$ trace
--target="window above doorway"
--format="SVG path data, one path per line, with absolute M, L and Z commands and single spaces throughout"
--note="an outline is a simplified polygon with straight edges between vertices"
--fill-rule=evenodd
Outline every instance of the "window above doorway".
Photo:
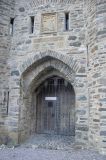
M 69 12 L 66 12 L 65 15 L 65 31 L 69 31 Z
M 10 25 L 9 32 L 11 36 L 13 36 L 14 28 L 14 18 L 10 18 Z

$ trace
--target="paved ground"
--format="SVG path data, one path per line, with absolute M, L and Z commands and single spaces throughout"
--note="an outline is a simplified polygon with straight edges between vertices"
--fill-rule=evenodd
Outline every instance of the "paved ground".
M 37 135 L 33 135 L 21 146 L 26 147 L 32 147 L 32 145 L 36 148 L 41 148 L 52 149 L 56 150 L 57 149 L 63 149 L 67 150 L 69 149 L 70 151 L 70 148 L 73 148 L 75 139 L 74 140 L 74 136 L 67 136 L 59 135 L 55 135 L 51 134 L 53 135 L 45 134 L 35 134 Z
M 54 135 L 37 134 L 32 136 L 23 144 L 22 145 L 15 148 L 6 148 L 8 147 L 4 145 L 0 146 L 0 160 L 106 160 L 106 156 L 101 155 L 91 150 L 79 149 L 82 146 L 77 145 L 77 147 L 74 142 L 74 137 L 73 137 Z
M 20 148 L 10 149 L 1 149 L 0 152 L 0 160 L 106 160 L 106 156 L 100 155 L 97 153 L 93 151 L 83 150 L 69 150 L 71 151 L 57 150 L 42 149 L 26 148 L 18 147 Z

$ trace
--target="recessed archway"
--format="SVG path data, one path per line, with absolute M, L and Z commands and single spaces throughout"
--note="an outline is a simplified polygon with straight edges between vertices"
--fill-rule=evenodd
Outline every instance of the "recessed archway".
M 37 101 L 37 97 L 35 91 L 44 81 L 51 77 L 56 76 L 61 78 L 72 86 L 74 95 L 74 113 L 76 113 L 76 86 L 75 81 L 76 75 L 76 71 L 79 67 L 78 68 L 77 62 L 73 61 L 66 56 L 66 59 L 63 54 L 58 54 L 54 52 L 45 52 L 43 53 L 35 56 L 35 58 L 37 60 L 32 59 L 32 58 L 27 61 L 25 66 L 23 65 L 20 71 L 21 77 L 21 95 L 20 100 L 21 104 L 19 122 L 20 129 L 19 132 L 19 138 L 20 136 L 19 142 L 21 142 L 26 139 L 31 135 L 36 133 L 36 108 L 37 108 L 35 105 Z M 76 127 L 76 122 L 74 121 L 74 125 L 73 125 L 75 129 Z M 75 137 L 76 137 L 76 131 L 74 128 Z M 78 118 L 74 117 L 74 120 L 77 119 Z M 24 70 L 24 72 L 22 72 L 23 68 Z M 69 125 L 71 124 L 69 123 L 68 123 Z
M 69 80 L 66 79 L 65 76 L 55 69 L 51 68 L 51 70 L 49 67 L 49 69 L 39 74 L 31 84 L 30 93 L 26 94 L 24 98 L 24 105 L 21 111 L 21 115 L 22 115 L 20 123 L 21 123 L 22 127 L 20 134 L 20 142 L 21 142 L 26 139 L 29 139 L 33 137 L 34 144 L 38 146 L 45 146 L 49 147 L 48 145 L 49 141 L 52 141 L 52 148 L 63 145 L 64 146 L 63 148 L 71 147 L 75 141 L 75 93 L 74 89 Z M 41 139 L 38 143 L 37 139 Z M 25 135 L 24 133 L 26 133 L 26 137 Z M 43 140 L 43 142 L 40 141 Z M 42 143 L 45 142 L 45 144 Z
M 61 134 L 69 136 L 75 136 L 75 94 L 73 86 L 72 88 L 74 77 L 73 79 L 74 74 L 67 65 L 59 61 L 55 60 L 52 59 L 50 62 L 46 61 L 41 64 L 37 67 L 30 70 L 24 74 L 23 75 L 23 81 L 22 79 L 23 85 L 21 94 L 22 93 L 23 94 L 21 98 L 23 102 L 23 107 L 21 108 L 20 115 L 20 126 L 22 127 L 20 133 L 20 139 L 19 141 L 21 142 L 37 132 L 38 132 L 39 128 L 36 127 L 38 123 L 42 123 L 43 121 L 43 119 L 42 118 L 42 122 L 38 122 L 39 117 L 37 113 L 36 108 L 37 110 L 41 107 L 38 105 L 37 107 L 37 103 L 38 99 L 35 91 L 39 88 L 40 90 L 40 87 L 48 79 L 54 76 L 57 77 L 65 82 L 63 86 L 64 87 L 60 89 L 63 90 L 62 96 L 60 90 L 59 90 L 55 93 L 58 94 L 59 99 L 61 99 L 62 100 L 58 101 L 60 103 L 59 107 L 60 109 L 63 108 L 64 112 L 65 113 L 61 113 L 61 116 L 59 115 L 60 113 L 59 112 L 56 114 L 62 118 L 58 118 L 60 119 L 60 122 L 58 128 L 53 129 L 55 133 L 53 134 Z M 62 104 L 61 104 L 65 93 L 66 93 L 66 97 L 70 97 L 68 99 L 68 104 L 66 98 L 63 104 L 63 107 Z M 56 128 L 57 122 L 54 123 L 50 125 L 52 126 L 53 124 Z M 66 82 L 68 84 L 68 88 L 66 87 L 65 86 Z M 73 99 L 72 102 L 73 101 L 71 105 L 71 98 Z M 53 104 L 56 109 L 56 107 L 58 105 L 55 105 Z M 51 121 L 52 115 L 51 113 L 51 118 L 49 118 Z M 49 130 L 49 128 L 47 132 L 51 131 Z M 26 138 L 25 136 L 24 132 L 25 134 L 26 132 Z M 38 69 L 39 67 L 39 71 L 38 73 Z M 54 121 L 56 121 L 56 118 L 55 119 Z M 68 113 L 69 111 L 70 113 L 70 114 Z M 60 92 L 60 97 L 59 95 Z M 50 113 L 45 113 L 48 114 Z
M 23 104 L 22 110 L 20 112 L 20 118 L 21 116 L 20 122 L 20 126 L 22 126 L 22 128 L 20 134 L 20 142 L 25 138 L 25 139 L 30 136 L 31 135 L 36 133 L 36 123 L 37 117 L 36 119 L 37 113 L 36 111 L 37 107 L 37 94 L 35 91 L 42 86 L 43 83 L 48 79 L 55 76 L 56 78 L 57 76 L 59 80 L 60 79 L 64 81 L 64 83 L 62 90 L 64 90 L 63 95 L 61 96 L 64 96 L 65 90 L 67 93 L 66 98 L 67 96 L 69 97 L 69 101 L 70 105 L 68 103 L 67 105 L 66 107 L 64 106 L 64 112 L 66 109 L 67 113 L 64 114 L 67 115 L 68 113 L 67 106 L 71 109 L 70 107 L 73 106 L 72 112 L 70 111 L 71 112 L 73 116 L 69 115 L 68 116 L 67 120 L 69 121 L 69 118 L 72 117 L 71 122 L 70 124 L 68 121 L 66 132 L 67 132 L 66 134 L 64 129 L 63 133 L 62 132 L 59 134 L 63 134 L 74 136 L 75 134 L 75 98 L 75 92 L 73 87 L 71 83 L 71 79 L 68 79 L 67 74 L 65 76 L 64 72 L 61 72 L 53 67 L 49 66 L 46 68 L 42 68 L 41 72 L 39 72 L 33 79 L 31 76 L 32 81 L 29 86 L 27 91 L 29 92 L 23 94 L 22 98 Z M 26 138 L 25 137 L 22 137 L 22 130 L 23 128 L 23 132 L 26 132 Z M 71 100 L 70 102 L 71 97 L 73 100 L 73 105 L 71 105 Z M 65 84 L 68 84 L 68 88 L 64 86 L 66 85 Z M 59 94 L 60 91 L 58 90 L 57 94 Z M 64 105 L 66 105 L 66 101 L 67 102 L 65 99 L 65 103 Z M 61 108 L 61 104 L 59 107 Z M 64 120 L 66 116 L 67 117 L 66 115 L 64 118 Z M 24 80 L 26 80 L 25 78 Z M 71 76 L 71 73 L 70 74 Z M 26 76 L 25 77 L 26 79 Z M 59 95 L 58 96 L 59 98 Z M 60 125 L 61 127 L 61 124 Z

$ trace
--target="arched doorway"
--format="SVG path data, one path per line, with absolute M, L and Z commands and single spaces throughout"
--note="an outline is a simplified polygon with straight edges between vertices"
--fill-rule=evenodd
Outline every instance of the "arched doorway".
M 48 78 L 39 85 L 35 91 L 36 99 L 36 124 L 35 128 L 36 133 L 45 134 L 52 134 L 68 136 L 74 136 L 75 134 L 75 95 L 74 90 L 72 86 L 69 82 L 62 78 L 57 76 L 53 76 L 49 78 Z
M 76 137 L 75 132 L 75 111 L 76 113 L 75 100 L 76 94 L 75 77 L 76 69 L 78 68 L 76 64 L 71 58 L 62 54 L 58 54 L 54 52 L 44 52 L 46 53 L 39 54 L 35 56 L 29 60 L 27 61 L 31 63 L 32 64 L 27 66 L 28 63 L 26 63 L 21 67 L 25 70 L 22 75 L 21 82 L 22 87 L 21 94 L 22 94 L 21 98 L 22 106 L 20 109 L 19 124 L 20 128 L 19 133 L 19 142 L 25 141 L 26 140 L 31 138 L 29 137 L 34 137 L 34 142 L 42 139 L 42 134 L 47 137 L 45 142 L 47 141 L 48 143 L 48 137 L 50 137 L 49 142 L 51 141 L 51 137 L 53 138 L 54 136 L 53 143 L 55 142 L 55 138 L 59 139 L 60 136 L 60 142 L 64 142 L 65 137 L 66 139 L 65 143 L 74 142 L 75 139 L 74 136 Z M 49 80 L 54 82 L 53 86 L 49 84 Z M 40 145 L 42 144 L 44 139 L 40 141 Z M 61 144 L 58 140 L 56 144 Z M 50 90 L 51 88 L 50 92 L 46 92 Z M 74 91 L 75 88 L 75 93 Z M 49 99 L 52 98 L 54 99 Z M 48 118 L 43 118 L 46 117 Z

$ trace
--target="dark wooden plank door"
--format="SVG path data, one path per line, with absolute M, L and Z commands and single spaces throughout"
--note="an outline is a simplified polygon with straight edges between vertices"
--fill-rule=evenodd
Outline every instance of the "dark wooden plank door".
M 39 90 L 39 95 L 38 93 L 37 98 L 36 121 L 36 132 L 39 133 L 53 134 L 68 135 L 74 136 L 75 134 L 75 98 L 74 91 L 71 85 L 68 82 L 67 84 L 58 82 L 58 78 L 57 77 L 53 79 L 53 83 L 51 84 L 50 85 L 47 79 L 47 85 L 43 84 L 42 85 Z M 63 78 L 62 80 L 61 78 L 61 82 L 64 82 Z M 46 98 L 50 98 L 51 99 L 46 99 Z M 56 84 L 55 82 L 56 80 Z M 54 97 L 54 101 L 53 99 Z
M 50 87 L 46 88 L 41 89 L 41 92 L 38 94 L 37 99 L 37 111 L 36 109 L 37 115 L 36 113 L 37 119 L 37 123 L 36 125 L 37 133 L 44 133 L 49 134 L 54 133 L 55 135 L 55 115 L 56 101 L 52 100 L 45 100 L 46 97 L 52 97 L 53 95 L 52 93 L 54 92 L 50 91 Z

